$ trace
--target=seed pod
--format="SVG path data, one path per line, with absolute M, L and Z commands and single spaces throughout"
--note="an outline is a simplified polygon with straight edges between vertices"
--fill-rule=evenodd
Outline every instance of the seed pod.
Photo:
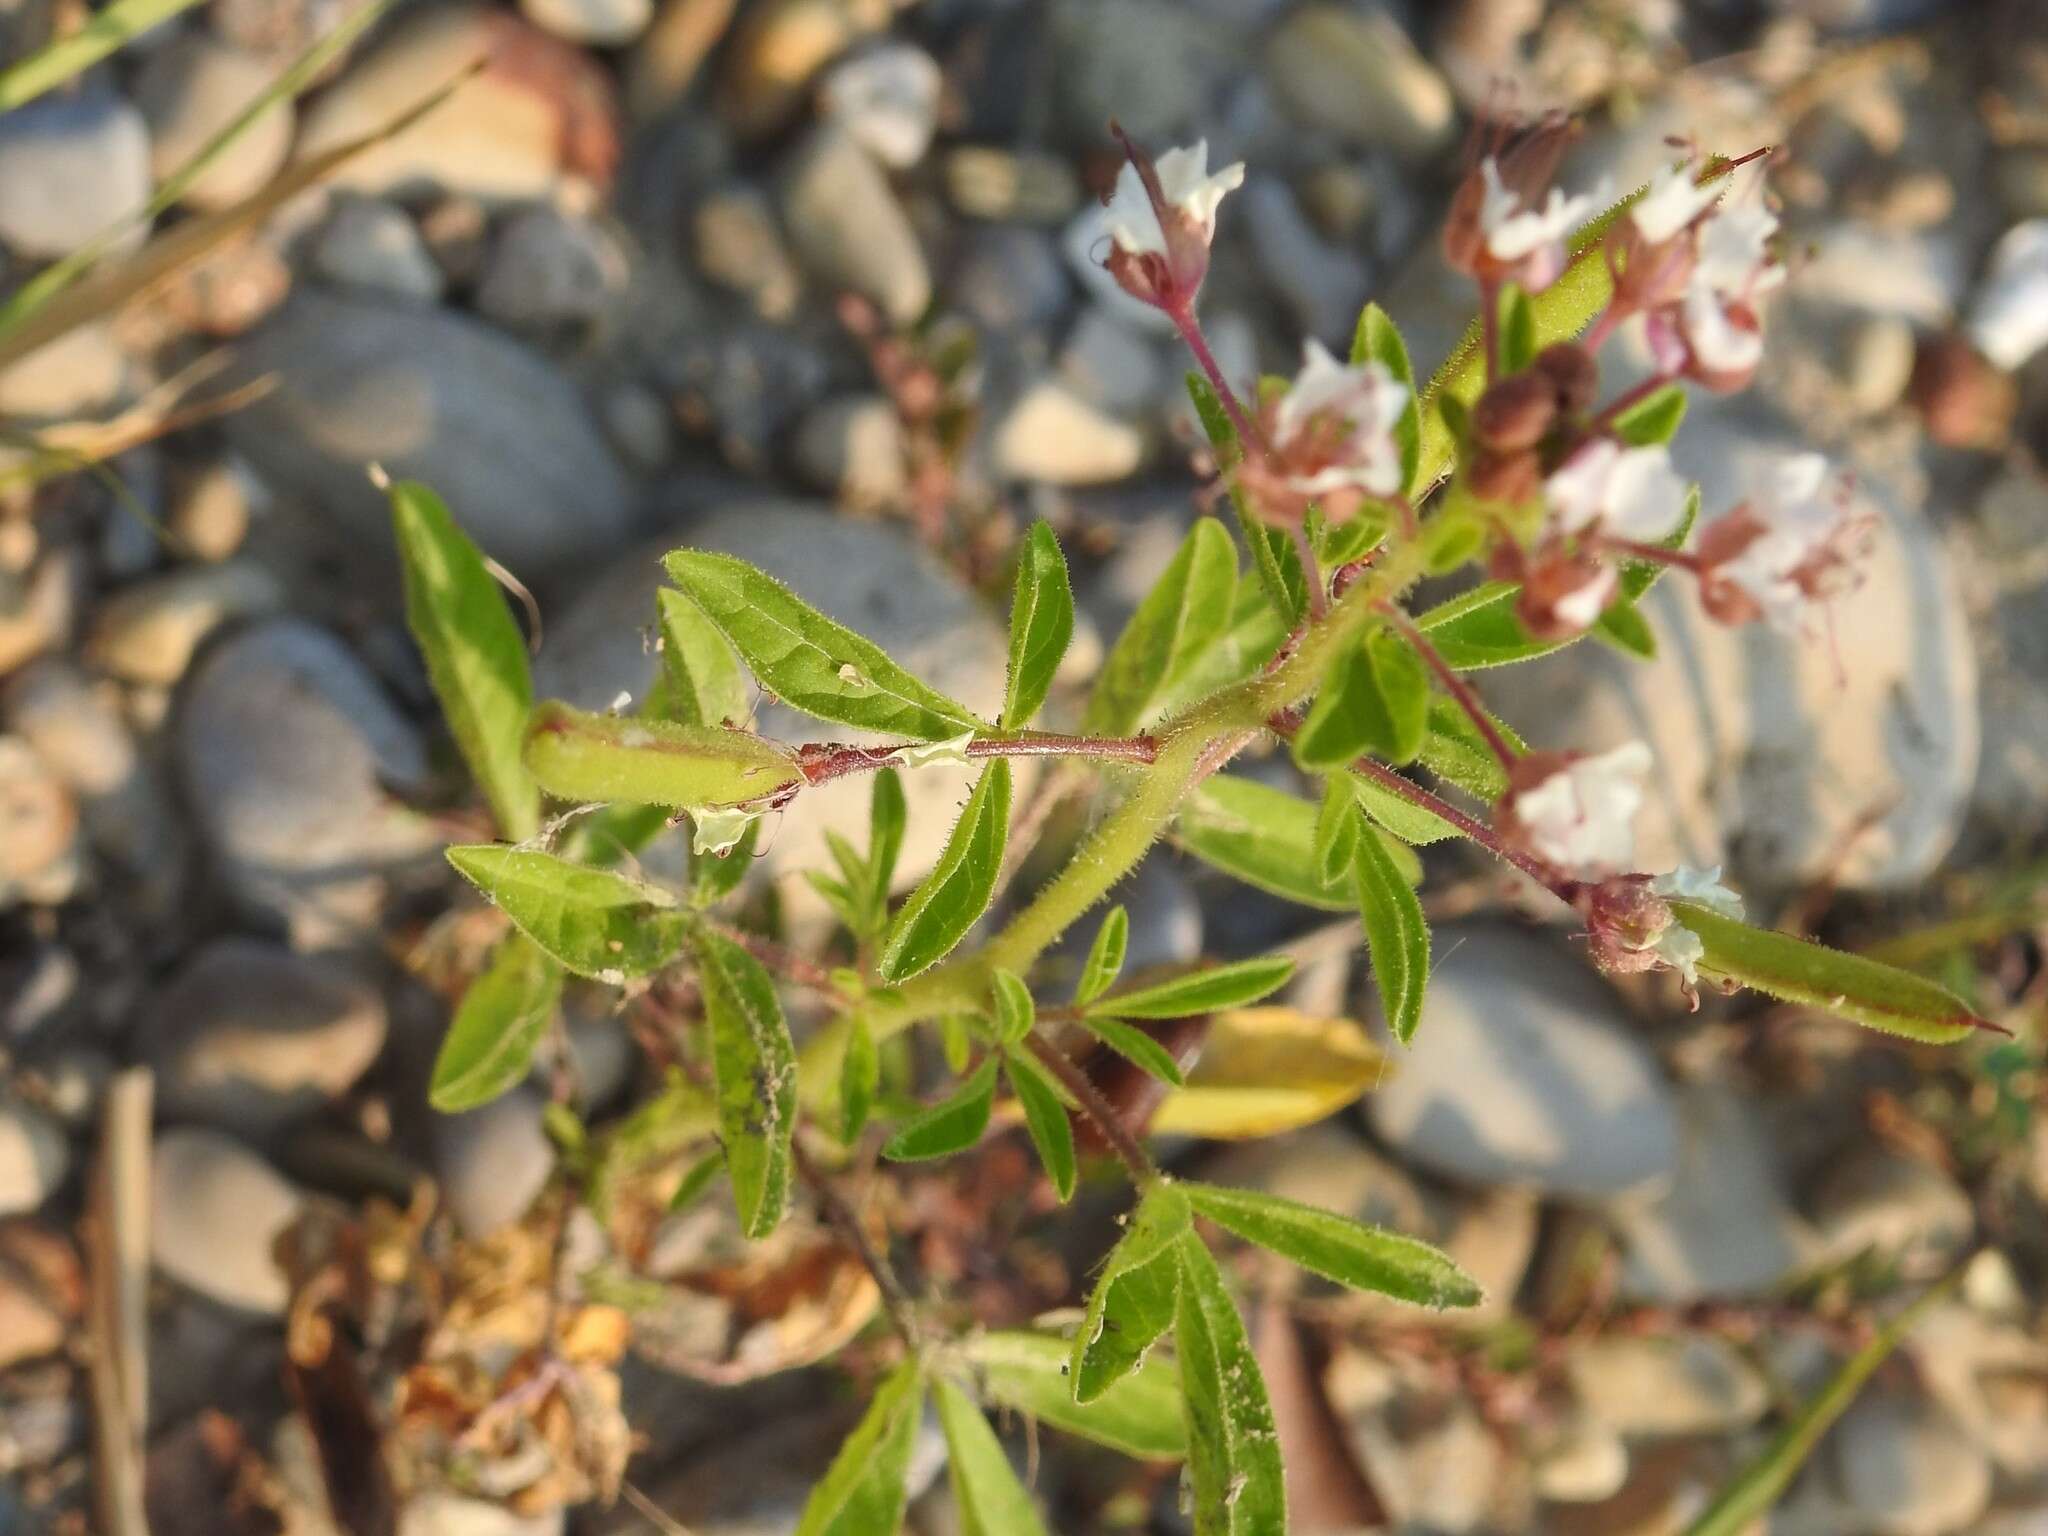
M 1539 352 L 1533 362 L 1533 371 L 1549 381 L 1554 390 L 1558 410 L 1568 415 L 1576 415 L 1590 408 L 1598 397 L 1599 373 L 1597 362 L 1591 352 L 1576 342 L 1557 342 Z
M 1466 471 L 1466 487 L 1478 501 L 1511 506 L 1520 505 L 1533 499 L 1540 491 L 1541 465 L 1535 451 L 1524 449 L 1510 452 L 1480 451 L 1472 460 Z
M 1504 452 L 1534 448 L 1550 430 L 1558 415 L 1557 392 L 1551 381 L 1539 373 L 1525 372 L 1495 381 L 1484 391 L 1472 410 L 1471 421 L 1474 439 L 1486 449 Z
M 529 723 L 525 753 L 527 766 L 545 791 L 565 799 L 587 802 L 622 802 L 700 810 L 780 802 L 800 786 L 804 776 L 793 753 L 780 745 L 744 732 L 717 727 L 689 726 L 651 719 L 589 714 L 555 700 L 538 705 Z

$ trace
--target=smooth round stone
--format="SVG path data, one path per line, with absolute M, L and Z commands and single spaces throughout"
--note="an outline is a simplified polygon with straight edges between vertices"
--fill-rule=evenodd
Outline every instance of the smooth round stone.
M 1972 301 L 1966 330 L 1979 351 L 2000 368 L 2010 371 L 2019 368 L 2048 342 L 2048 218 L 2034 218 L 2011 227 L 1992 250 L 1989 267 Z
M 151 56 L 136 76 L 134 96 L 150 131 L 152 173 L 159 182 L 175 172 L 271 86 L 279 70 L 272 61 L 224 42 L 204 31 L 191 31 L 165 45 Z M 256 193 L 281 169 L 291 148 L 295 116 L 290 100 L 278 100 L 244 128 L 185 193 L 183 201 L 201 209 L 225 208 Z
M 1389 1077 L 1364 1101 L 1368 1121 L 1402 1157 L 1436 1172 L 1473 1183 L 1524 1185 L 1567 1199 L 1597 1200 L 1665 1185 L 1678 1167 L 1678 1128 L 1671 1093 L 1650 1053 L 1631 1033 L 1629 1018 L 1610 988 L 1581 963 L 1534 934 L 1489 924 L 1440 929 L 1434 946 L 1437 959 L 1421 1026 Z
M 661 556 L 679 544 L 736 555 L 761 567 L 825 614 L 875 642 L 916 677 L 990 719 L 1001 704 L 1006 668 L 1006 634 L 990 612 L 927 552 L 893 526 L 849 521 L 801 503 L 736 505 L 690 524 L 687 535 L 645 547 L 597 578 L 551 623 L 535 667 L 536 692 L 592 709 L 606 709 L 622 691 L 641 700 L 660 662 L 642 638 L 654 621 Z M 858 774 L 807 791 L 763 831 L 759 864 L 773 878 L 829 865 L 828 830 L 866 845 L 871 784 Z M 960 765 L 939 764 L 903 772 L 910 815 L 897 875 L 899 889 L 921 877 L 934 862 L 975 774 Z M 874 739 L 765 701 L 751 723 L 760 734 L 787 742 Z M 782 880 L 783 894 L 792 911 L 823 912 L 815 894 L 800 877 Z
M 1296 9 L 1271 37 L 1265 56 L 1265 76 L 1289 113 L 1306 126 L 1328 133 L 1345 143 L 1370 148 L 1388 148 L 1409 156 L 1429 155 L 1447 144 L 1456 131 L 1455 105 L 1449 84 L 1415 49 L 1397 22 L 1384 12 L 1316 2 Z
M 289 1300 L 289 1282 L 273 1256 L 272 1244 L 301 1210 L 301 1196 L 255 1154 L 222 1134 L 200 1129 L 175 1129 L 158 1135 L 152 1163 L 151 1251 L 157 1266 L 179 1282 L 222 1304 L 252 1312 L 281 1315 Z
M 691 220 L 693 251 L 698 268 L 713 281 L 747 295 L 760 318 L 785 321 L 793 311 L 801 293 L 802 278 L 784 242 L 770 200 L 753 186 L 735 185 L 719 188 L 700 201 Z
M 997 471 L 1006 477 L 1067 486 L 1102 484 L 1129 478 L 1143 462 L 1147 440 L 1141 430 L 1097 407 L 1067 385 L 1047 378 L 1027 387 L 994 427 L 992 450 Z
M 425 303 L 438 301 L 446 285 L 445 275 L 429 250 L 417 224 L 402 208 L 380 199 L 344 194 L 337 197 L 330 215 L 311 248 L 312 270 L 336 285 L 375 291 Z
M 521 11 L 532 22 L 568 42 L 597 47 L 617 47 L 631 42 L 646 30 L 655 12 L 654 0 L 521 0 Z
M 143 207 L 151 191 L 150 141 L 142 115 L 124 101 L 98 94 L 70 95 L 56 91 L 0 116 L 0 238 L 22 257 L 53 258 L 64 256 Z M 138 226 L 115 241 L 116 254 L 132 250 L 148 235 L 146 227 Z
M 249 561 L 187 567 L 122 589 L 97 609 L 87 641 L 86 657 L 98 668 L 130 682 L 168 685 L 180 680 L 204 639 L 223 623 L 271 612 L 282 605 L 284 595 L 275 576 Z
M 819 90 L 819 108 L 883 165 L 900 171 L 915 166 L 923 157 L 935 132 L 943 80 L 938 63 L 921 49 L 906 43 L 889 43 L 870 49 L 832 68 Z
M 282 499 L 313 504 L 329 515 L 341 536 L 376 557 L 385 591 L 397 596 L 388 504 L 364 471 L 377 463 L 394 479 L 416 478 L 435 489 L 482 548 L 535 585 L 613 546 L 632 522 L 635 495 L 575 385 L 532 351 L 493 328 L 438 308 L 303 287 L 281 311 L 237 348 L 236 379 L 275 375 L 278 386 L 224 423 L 230 440 Z
M 472 1498 L 444 1490 L 430 1490 L 409 1498 L 399 1512 L 397 1536 L 559 1536 L 565 1527 L 566 1510 L 560 1507 L 540 1515 L 522 1516 L 498 1501 Z
M 299 947 L 360 940 L 381 910 L 389 878 L 408 868 L 430 869 L 443 840 L 432 825 L 394 803 L 385 786 L 420 787 L 429 775 L 426 751 L 412 724 L 397 712 L 376 681 L 333 635 L 299 620 L 278 619 L 255 625 L 210 650 L 186 681 L 178 718 L 178 753 L 194 816 L 225 880 L 244 907 L 289 926 Z
M 1623 1202 L 1611 1213 L 1626 1254 L 1622 1285 L 1626 1295 L 1655 1304 L 1682 1305 L 1705 1299 L 1745 1299 L 1769 1294 L 1813 1257 L 1817 1242 L 1811 1229 L 1792 1206 L 1766 1130 L 1747 1096 L 1719 1084 L 1696 1084 L 1678 1089 L 1680 1144 L 1677 1173 L 1669 1189 L 1650 1202 Z
M 1157 151 L 1188 139 L 1209 110 L 1212 91 L 1238 55 L 1229 30 L 1195 13 L 1179 0 L 1059 0 L 1050 10 L 1048 30 L 1054 55 L 1047 76 L 1069 137 L 1083 144 L 1102 144 L 1107 123 L 1114 117 L 1128 132 Z
M 1988 1458 L 1946 1411 L 1926 1399 L 1895 1392 L 1865 1392 L 1846 1412 L 1831 1437 L 1834 1473 L 1840 1492 L 1866 1528 L 1890 1536 L 1941 1536 L 1971 1526 L 1989 1503 L 1992 1479 Z
M 508 327 L 545 331 L 556 327 L 589 323 L 602 317 L 624 290 L 628 276 L 624 254 L 604 232 L 592 224 L 545 205 L 523 211 L 512 218 L 498 236 L 485 263 L 475 302 L 479 313 Z
M 0 1216 L 36 1210 L 63 1182 L 70 1165 L 70 1151 L 61 1125 L 37 1108 L 22 1101 L 0 1100 Z
M 82 873 L 77 843 L 78 811 L 60 779 L 29 745 L 17 736 L 0 735 L 0 912 L 22 901 L 53 906 L 75 893 Z
M 198 953 L 141 1011 L 141 1044 L 157 1075 L 159 1104 L 167 1117 L 205 1121 L 245 1135 L 266 1135 L 312 1113 L 347 1090 L 369 1066 L 383 1046 L 387 1023 L 384 1003 L 376 988 L 345 962 L 304 956 L 258 941 L 237 938 L 218 941 Z
M 760 0 L 748 8 L 725 54 L 717 106 L 724 123 L 745 138 L 773 132 L 797 114 L 806 91 L 818 71 L 859 39 L 887 29 L 892 14 L 891 0 Z
M 932 278 L 914 227 L 878 164 L 845 130 L 827 124 L 816 130 L 794 156 L 781 182 L 780 199 L 785 225 L 798 258 L 818 282 L 830 288 L 850 290 L 873 301 L 893 325 L 907 325 L 919 318 L 931 300 Z
M 1730 1433 L 1757 1421 L 1770 1405 L 1769 1390 L 1762 1376 L 1732 1346 L 1712 1335 L 1667 1338 L 1614 1335 L 1588 1341 L 1571 1352 L 1566 1370 L 1580 1405 L 1593 1419 L 1627 1438 L 1649 1438 Z
M 892 403 L 879 394 L 863 394 L 829 399 L 808 412 L 798 426 L 792 449 L 797 468 L 814 488 L 831 494 L 840 505 L 870 510 L 900 502 L 909 489 L 902 422 Z
M 1961 1252 L 1976 1230 L 1976 1212 L 1969 1195 L 1948 1173 L 1927 1162 L 1871 1145 L 1830 1163 L 1808 1204 L 1820 1241 L 1822 1259 L 1840 1263 L 1869 1249 L 1896 1258 L 1946 1259 Z
M 64 420 L 94 412 L 112 404 L 129 381 L 129 362 L 108 325 L 96 322 L 80 325 L 32 352 L 0 374 L 0 412 L 10 417 Z
M 1980 737 L 1977 678 L 1966 614 L 1943 542 L 1922 514 L 1900 503 L 1876 476 L 1859 475 L 1856 494 L 1879 519 L 1861 587 L 1829 604 L 1820 634 L 1803 641 L 1755 624 L 1729 628 L 1704 616 L 1690 581 L 1667 578 L 1641 604 L 1660 644 L 1649 663 L 1585 643 L 1481 681 L 1482 690 L 1534 746 L 1595 753 L 1643 739 L 1655 754 L 1646 804 L 1637 821 L 1637 866 L 1649 870 L 1726 864 L 1736 886 L 1793 887 L 1824 875 L 1849 890 L 1910 887 L 1929 874 L 1950 848 L 1975 783 Z M 1762 463 L 1804 447 L 1782 419 L 1755 401 L 1695 398 L 1672 454 L 1677 468 L 1700 484 L 1706 518 L 1737 505 Z
M 1613 1497 L 1625 1486 L 1629 1469 L 1628 1452 L 1620 1437 L 1609 1428 L 1581 1415 L 1573 1417 L 1536 1455 L 1533 1468 L 1536 1491 L 1547 1500 L 1564 1503 L 1599 1503 Z
M 518 1089 L 464 1114 L 435 1117 L 432 1132 L 436 1170 L 443 1199 L 461 1230 L 470 1237 L 486 1235 L 521 1218 L 555 1171 L 556 1154 L 542 1124 L 543 1101 L 528 1089 Z

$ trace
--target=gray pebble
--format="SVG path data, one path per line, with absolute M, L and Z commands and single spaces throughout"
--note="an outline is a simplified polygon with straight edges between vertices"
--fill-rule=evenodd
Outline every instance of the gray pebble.
M 156 1265 L 173 1278 L 226 1307 L 279 1316 L 288 1302 L 289 1282 L 273 1256 L 274 1241 L 301 1211 L 301 1196 L 256 1155 L 228 1137 L 209 1130 L 175 1129 L 160 1134 L 155 1144 L 152 1169 L 151 1248 Z

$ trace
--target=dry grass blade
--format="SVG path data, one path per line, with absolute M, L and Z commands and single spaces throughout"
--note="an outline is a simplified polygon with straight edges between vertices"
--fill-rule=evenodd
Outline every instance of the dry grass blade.
M 88 19 L 82 27 L 0 73 L 0 112 L 10 111 L 71 80 L 137 36 L 188 10 L 197 0 L 117 0 Z
M 111 1536 L 148 1536 L 143 1491 L 148 1392 L 147 1371 L 151 1127 L 154 1078 L 145 1068 L 120 1073 L 107 1090 L 99 1161 L 91 1185 L 89 1218 L 91 1381 L 95 1442 L 93 1467 L 101 1529 Z
M 20 442 L 28 456 L 21 462 L 0 471 L 0 489 L 37 484 L 53 476 L 90 470 L 145 442 L 242 408 L 275 388 L 276 380 L 270 376 L 255 379 L 224 393 L 193 401 L 185 397 L 223 370 L 230 360 L 225 352 L 207 354 L 149 391 L 142 399 L 109 420 L 64 423 L 27 436 Z

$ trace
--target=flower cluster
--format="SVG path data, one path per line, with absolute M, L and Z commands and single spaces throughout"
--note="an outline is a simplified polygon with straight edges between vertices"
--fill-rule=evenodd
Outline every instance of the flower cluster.
M 1761 618 L 1782 632 L 1797 633 L 1806 627 L 1812 606 L 1850 590 L 1859 578 L 1859 560 L 1867 548 L 1875 519 L 1855 507 L 1846 478 L 1832 474 L 1824 457 L 1809 453 L 1776 460 L 1755 477 L 1749 498 L 1706 528 L 1698 544 L 1702 601 L 1708 612 L 1724 622 L 1741 623 Z

